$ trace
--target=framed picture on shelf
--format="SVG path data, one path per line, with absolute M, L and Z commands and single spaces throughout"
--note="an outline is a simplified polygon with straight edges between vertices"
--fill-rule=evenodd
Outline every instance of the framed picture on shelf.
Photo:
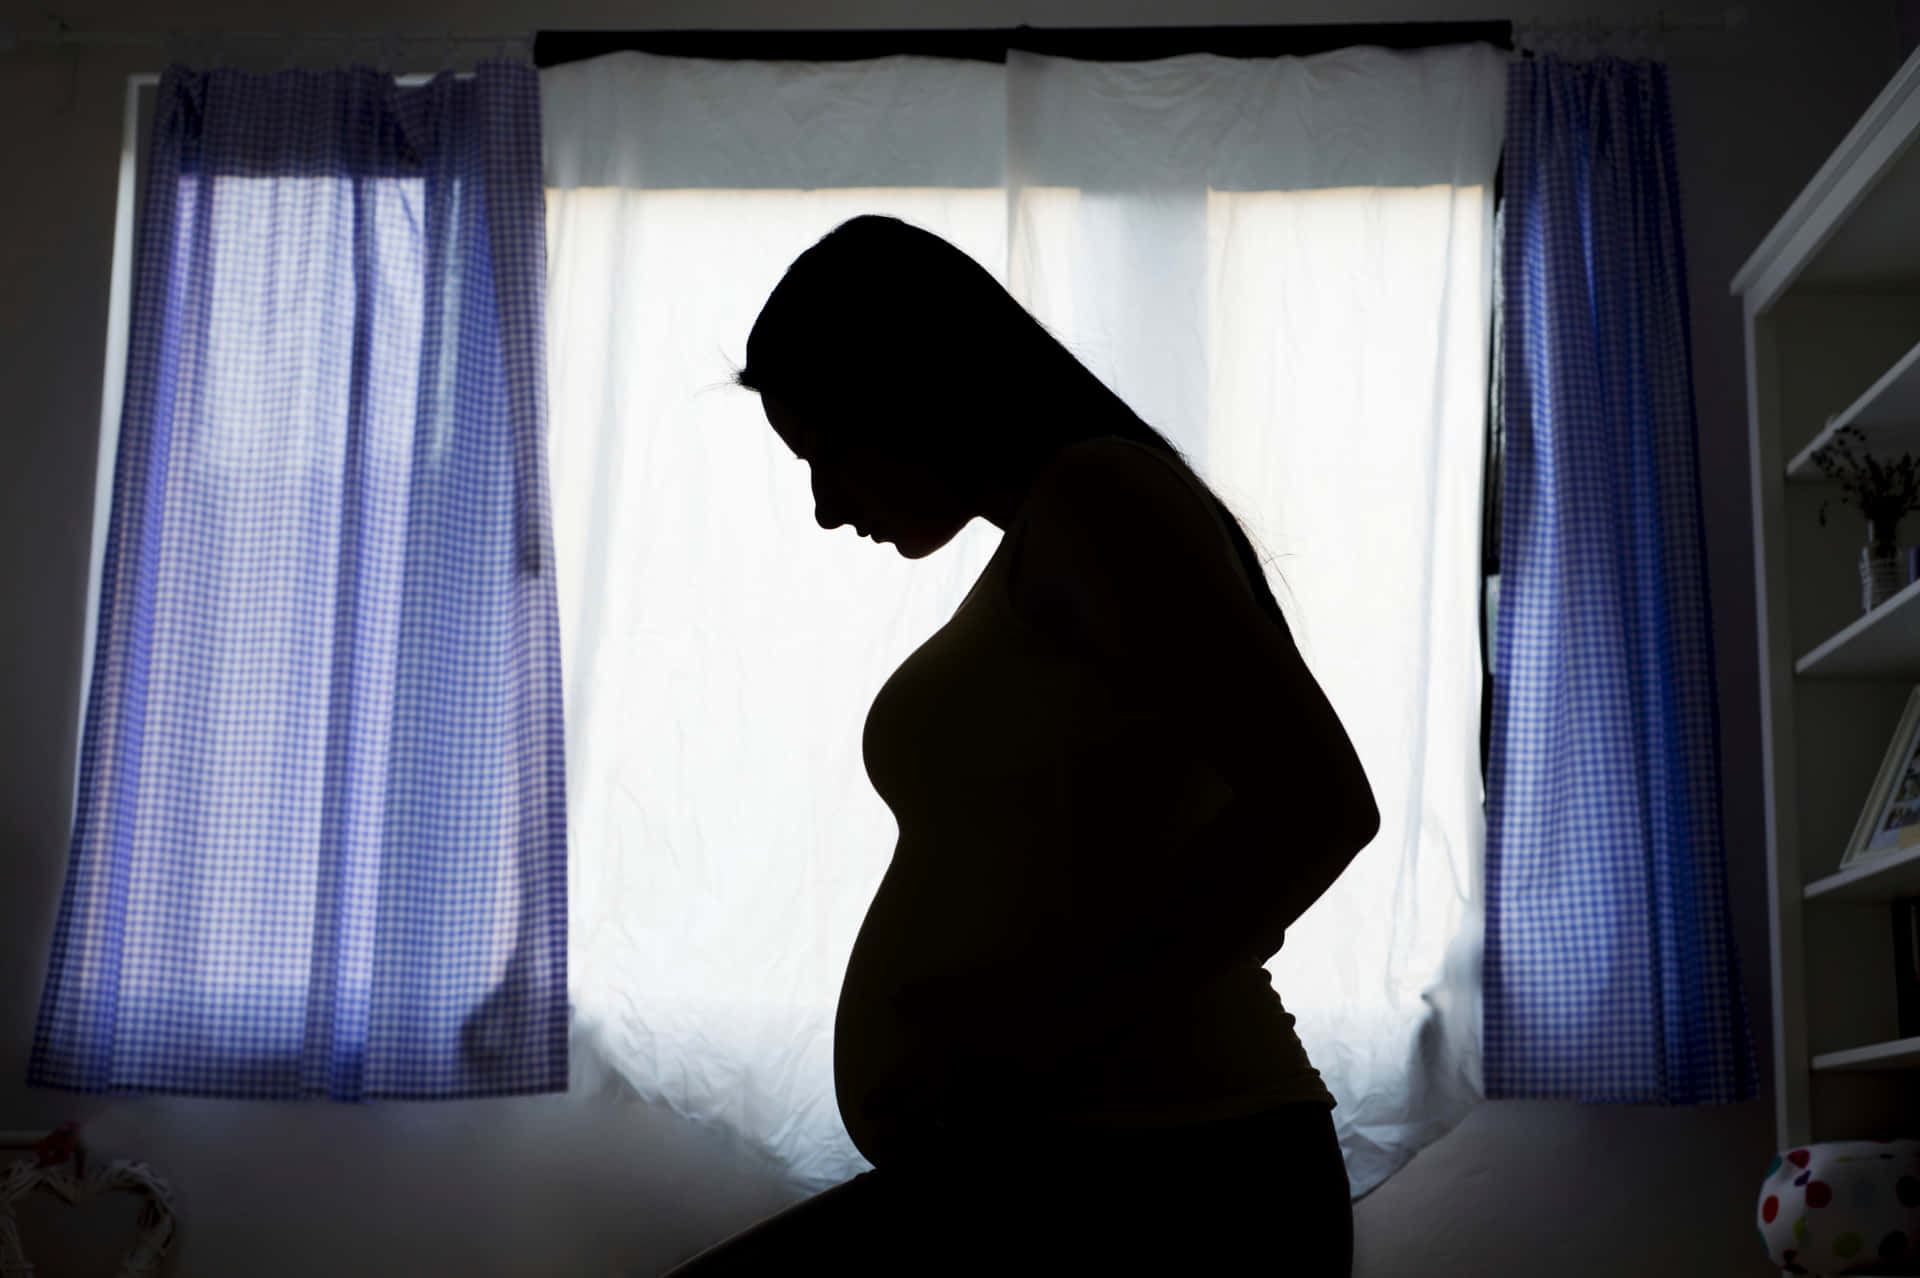
M 1920 843 L 1920 685 L 1911 690 L 1905 708 L 1872 789 L 1840 863 L 1842 869 L 1872 862 Z

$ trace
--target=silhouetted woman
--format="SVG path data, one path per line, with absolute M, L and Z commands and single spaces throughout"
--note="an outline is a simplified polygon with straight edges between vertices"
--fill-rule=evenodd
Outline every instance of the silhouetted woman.
M 673 1278 L 742 1274 L 1349 1274 L 1352 1248 L 1351 1198 L 1325 1089 L 1263 967 L 1293 923 L 1378 832 L 1377 805 L 1346 731 L 1303 662 L 1241 526 L 1171 446 L 1068 352 L 977 263 L 941 238 L 892 218 L 864 216 L 839 226 L 793 262 L 754 323 L 738 384 L 760 393 L 768 424 L 810 469 L 818 523 L 856 531 L 920 560 L 982 516 L 1005 533 L 963 605 L 882 686 L 865 720 L 864 765 L 899 826 L 898 844 L 850 955 L 835 1020 L 835 1088 L 847 1132 L 874 1169 L 767 1219 L 672 1270 Z

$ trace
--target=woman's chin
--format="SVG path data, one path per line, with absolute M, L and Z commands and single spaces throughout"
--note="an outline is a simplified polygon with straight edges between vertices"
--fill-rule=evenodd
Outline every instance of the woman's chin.
M 922 531 L 917 534 L 904 534 L 897 537 L 873 537 L 877 546 L 890 549 L 907 560 L 919 560 L 931 555 L 950 543 L 960 530 L 959 526 L 943 533 Z
M 891 539 L 885 544 L 903 558 L 910 560 L 923 559 L 942 549 L 953 540 L 956 530 L 942 535 L 936 532 L 903 535 L 897 539 Z

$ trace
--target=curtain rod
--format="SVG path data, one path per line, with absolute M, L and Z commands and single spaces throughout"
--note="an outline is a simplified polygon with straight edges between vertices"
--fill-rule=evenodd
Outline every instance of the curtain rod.
M 0 26 L 0 47 L 12 40 L 13 44 L 157 44 L 183 35 L 232 40 L 300 40 L 419 44 L 523 44 L 534 37 L 534 31 L 285 31 L 224 31 L 220 29 L 172 29 L 168 31 L 78 31 L 61 20 L 54 31 L 9 31 Z M 1747 23 L 1747 7 L 1737 3 L 1717 13 L 1672 13 L 1662 9 L 1643 19 L 1616 19 L 1612 17 L 1511 17 L 1488 19 L 1546 31 L 1632 31 L 1648 27 L 1662 31 L 1711 31 L 1741 27 Z M 750 27 L 738 29 L 664 29 L 636 31 L 631 35 L 700 35 L 711 36 L 840 35 L 823 29 Z M 1028 31 L 1050 35 L 1074 35 L 1080 31 L 1137 31 L 1142 35 L 1165 31 L 1165 27 L 1004 27 L 1003 32 Z M 1198 27 L 1198 31 L 1289 31 L 1289 23 L 1263 23 L 1246 27 Z M 899 27 L 886 35 L 948 35 L 943 31 Z M 1401 27 L 1407 23 L 1353 23 L 1370 27 Z M 971 36 L 996 35 L 986 29 L 964 29 Z M 1179 27 L 1179 31 L 1196 31 L 1196 27 Z
M 531 30 L 475 33 L 452 30 L 400 31 L 234 30 L 211 28 L 159 30 L 97 30 L 73 28 L 59 19 L 55 31 L 23 32 L 0 27 L 0 51 L 18 45 L 149 45 L 182 39 L 257 40 L 315 43 L 493 45 L 530 43 L 537 33 Z M 1716 13 L 1675 14 L 1663 9 L 1644 19 L 1584 19 L 1517 16 L 1489 21 L 1546 31 L 1729 30 L 1745 27 L 1748 16 L 1745 6 L 1736 4 Z M 907 28 L 856 32 L 865 35 L 929 36 L 963 34 L 977 38 L 1021 32 L 1066 37 L 1084 33 L 1137 33 L 1144 37 L 1169 31 L 1285 31 L 1298 28 L 1284 23 L 1257 26 L 1084 28 L 1067 27 L 940 30 Z M 848 32 L 809 28 L 676 29 L 632 30 L 631 36 L 737 38 L 852 34 Z M 1384 22 L 1349 26 L 1386 28 L 1409 25 L 1449 25 Z

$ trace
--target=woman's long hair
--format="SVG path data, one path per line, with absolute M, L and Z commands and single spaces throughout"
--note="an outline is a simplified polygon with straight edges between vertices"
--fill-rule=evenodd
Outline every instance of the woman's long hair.
M 1213 499 L 1264 610 L 1285 629 L 1284 618 L 1241 523 L 1177 448 L 1095 376 L 977 262 L 941 237 L 890 216 L 862 215 L 843 222 L 796 258 L 765 303 L 747 339 L 747 363 L 732 379 L 743 389 L 772 393 L 812 418 L 818 429 L 919 461 L 956 495 L 969 495 L 1010 464 L 1043 460 L 1076 441 L 1107 435 L 1125 437 L 1161 451 L 1192 476 Z

